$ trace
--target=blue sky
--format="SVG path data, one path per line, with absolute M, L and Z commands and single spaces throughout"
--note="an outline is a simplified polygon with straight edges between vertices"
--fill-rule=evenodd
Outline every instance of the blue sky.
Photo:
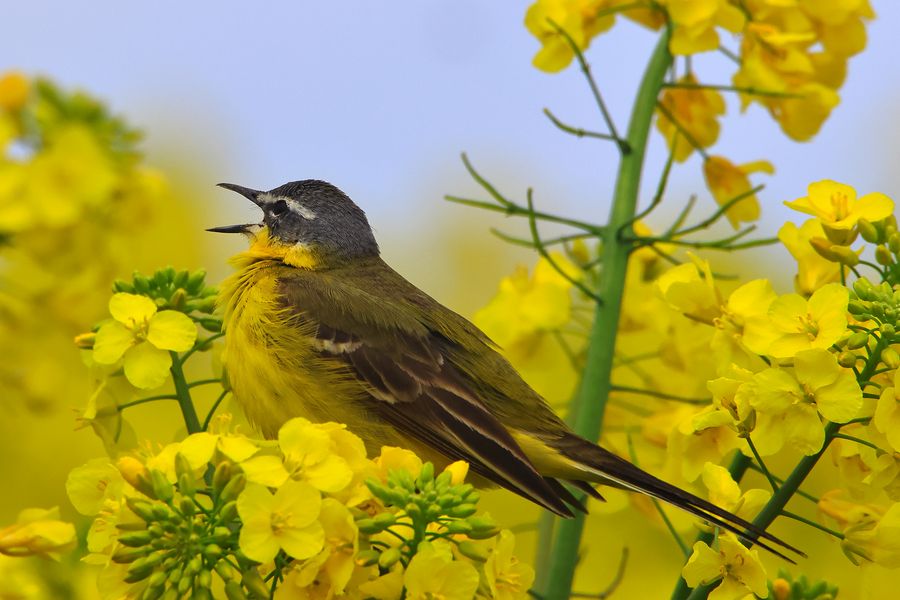
M 538 45 L 521 24 L 528 2 L 422 1 L 368 2 L 179 2 L 127 3 L 104 0 L 86 4 L 32 0 L 7 5 L 0 35 L 0 67 L 40 73 L 96 93 L 149 133 L 147 144 L 152 161 L 174 169 L 181 163 L 202 167 L 194 181 L 213 205 L 210 225 L 255 218 L 250 209 L 211 184 L 223 180 L 266 189 L 301 177 L 326 179 L 343 188 L 367 210 L 389 258 L 413 268 L 445 223 L 468 219 L 461 231 L 486 238 L 483 217 L 440 202 L 444 193 L 475 193 L 457 157 L 465 149 L 483 172 L 514 195 L 533 185 L 540 206 L 598 221 L 606 215 L 617 153 L 607 143 L 570 138 L 552 128 L 540 112 L 546 105 L 567 121 L 597 129 L 603 127 L 577 68 L 553 76 L 536 71 L 529 62 Z M 767 158 L 779 168 L 762 197 L 768 228 L 792 216 L 779 203 L 803 194 L 806 183 L 827 177 L 853 184 L 862 192 L 877 190 L 900 197 L 896 142 L 900 83 L 893 37 L 900 22 L 900 2 L 872 1 L 881 18 L 871 25 L 868 50 L 852 60 L 840 107 L 813 143 L 797 144 L 784 137 L 769 117 L 757 108 L 738 118 L 735 98 L 716 151 L 738 162 Z M 652 34 L 624 22 L 595 42 L 587 54 L 620 127 L 624 129 L 636 83 L 653 41 Z M 696 191 L 709 209 L 697 159 L 675 172 L 672 200 L 674 204 Z M 732 65 L 719 56 L 695 62 L 706 81 L 727 83 Z M 657 135 L 649 157 L 648 172 L 656 173 L 665 155 Z M 425 272 L 425 281 L 443 287 Z

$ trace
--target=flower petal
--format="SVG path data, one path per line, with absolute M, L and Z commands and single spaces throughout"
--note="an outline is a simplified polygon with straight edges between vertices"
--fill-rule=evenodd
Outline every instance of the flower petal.
M 136 387 L 144 389 L 151 389 L 161 386 L 167 379 L 171 365 L 171 357 L 168 352 L 158 349 L 146 342 L 142 342 L 131 348 L 125 353 L 123 365 L 125 374 L 128 380 Z
M 189 350 L 193 345 L 197 336 L 197 328 L 191 319 L 181 312 L 169 310 L 156 313 L 150 320 L 147 340 L 159 349 L 181 352 Z
M 298 560 L 303 560 L 311 557 L 317 554 L 322 548 L 324 544 L 324 531 L 322 525 L 318 521 L 314 521 L 305 527 L 300 528 L 290 527 L 285 528 L 276 534 L 278 542 L 287 554 Z
M 101 364 L 115 364 L 136 341 L 133 332 L 117 321 L 109 321 L 101 326 L 96 335 L 92 353 L 93 360 Z
M 116 293 L 111 298 L 109 302 L 109 309 L 110 313 L 115 320 L 129 327 L 133 327 L 137 324 L 143 323 L 151 318 L 157 311 L 157 305 L 148 297 L 141 295 L 126 293 Z

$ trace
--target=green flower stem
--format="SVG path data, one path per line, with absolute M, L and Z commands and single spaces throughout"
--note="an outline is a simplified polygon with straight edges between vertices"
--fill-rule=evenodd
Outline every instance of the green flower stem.
M 630 234 L 631 224 L 636 212 L 639 188 L 648 135 L 660 89 L 672 59 L 668 49 L 669 35 L 667 31 L 660 38 L 648 64 L 637 94 L 626 139 L 630 152 L 622 154 L 609 219 L 603 234 L 603 264 L 598 291 L 603 301 L 597 305 L 588 348 L 586 366 L 570 411 L 575 415 L 574 430 L 589 441 L 598 439 L 610 390 L 616 336 L 625 284 L 626 269 L 631 244 L 622 239 L 621 233 Z M 542 595 L 545 600 L 562 600 L 570 597 L 584 523 L 584 514 L 577 514 L 574 518 L 558 522 L 546 584 Z M 548 544 L 552 541 L 543 539 L 540 544 Z
M 734 457 L 729 467 L 729 473 L 734 481 L 740 482 L 746 472 L 751 466 L 751 460 L 741 452 L 737 452 Z M 691 590 L 683 578 L 680 577 L 671 597 L 672 600 L 681 600 L 685 598 L 689 595 Z M 708 544 L 713 542 L 715 535 L 713 531 L 708 531 L 697 536 L 694 543 L 700 542 Z
M 176 396 L 183 416 L 186 427 L 189 434 L 197 433 L 203 431 L 192 400 L 190 392 L 190 388 L 185 378 L 182 366 L 182 361 L 178 354 L 170 351 L 172 359 L 172 364 L 170 370 L 174 383 Z

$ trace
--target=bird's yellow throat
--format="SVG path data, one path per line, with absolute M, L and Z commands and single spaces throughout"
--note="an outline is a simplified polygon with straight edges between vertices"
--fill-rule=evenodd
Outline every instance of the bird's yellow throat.
M 312 249 L 301 244 L 285 244 L 271 236 L 267 227 L 263 227 L 253 234 L 250 245 L 248 249 L 232 257 L 231 264 L 239 269 L 261 260 L 278 260 L 287 265 L 298 268 L 313 270 L 321 266 L 321 261 L 317 253 Z

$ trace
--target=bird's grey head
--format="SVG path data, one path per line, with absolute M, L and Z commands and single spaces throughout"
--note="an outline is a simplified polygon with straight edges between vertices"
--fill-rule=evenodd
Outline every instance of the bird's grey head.
M 302 244 L 320 253 L 338 258 L 354 258 L 379 255 L 379 250 L 370 226 L 363 210 L 338 188 L 326 182 L 317 180 L 303 180 L 290 182 L 268 191 L 259 191 L 232 184 L 221 183 L 217 185 L 241 194 L 261 208 L 264 214 L 262 223 L 212 228 L 208 231 L 232 233 L 252 233 L 261 226 L 267 226 L 271 238 L 289 245 Z

